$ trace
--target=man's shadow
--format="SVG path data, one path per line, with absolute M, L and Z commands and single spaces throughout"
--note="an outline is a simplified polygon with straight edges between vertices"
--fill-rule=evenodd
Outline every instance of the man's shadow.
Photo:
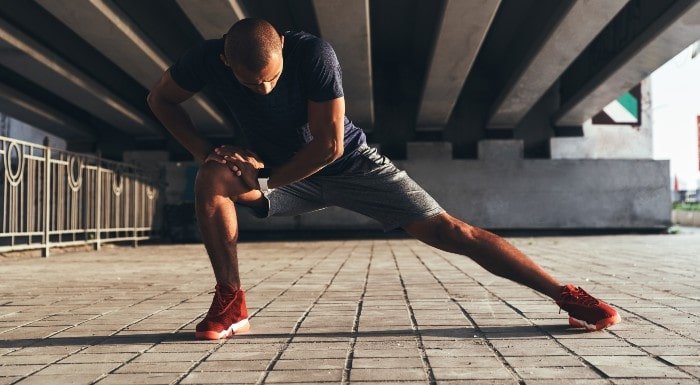
M 574 329 L 566 325 L 529 326 L 483 326 L 478 329 L 470 327 L 450 327 L 440 328 L 434 327 L 420 328 L 416 331 L 410 328 L 395 330 L 376 330 L 352 332 L 312 332 L 290 333 L 259 333 L 252 332 L 235 336 L 234 339 L 264 342 L 266 340 L 282 340 L 291 337 L 313 338 L 319 342 L 326 338 L 335 341 L 339 338 L 345 338 L 349 340 L 354 337 L 358 339 L 377 337 L 409 337 L 414 336 L 418 333 L 423 337 L 437 337 L 446 341 L 472 340 L 476 341 L 489 338 L 529 339 L 549 335 L 558 336 L 585 333 L 583 329 Z M 81 347 L 97 345 L 114 345 L 151 344 L 179 342 L 195 342 L 194 332 L 190 330 L 177 332 L 143 333 L 127 334 L 61 337 L 60 335 L 47 338 L 8 339 L 0 341 L 0 348 L 10 349 L 30 347 L 41 347 L 72 346 Z

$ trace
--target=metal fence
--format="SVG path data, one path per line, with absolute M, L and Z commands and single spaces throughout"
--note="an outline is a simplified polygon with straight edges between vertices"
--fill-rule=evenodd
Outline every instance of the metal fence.
M 131 241 L 136 245 L 138 241 L 151 238 L 154 234 L 153 228 L 158 190 L 156 181 L 131 165 L 105 160 L 95 156 L 70 152 L 0 136 L 0 171 L 3 181 L 0 193 L 0 252 L 42 248 L 43 256 L 48 256 L 52 246 L 62 246 L 92 244 L 97 250 L 103 242 L 117 241 Z

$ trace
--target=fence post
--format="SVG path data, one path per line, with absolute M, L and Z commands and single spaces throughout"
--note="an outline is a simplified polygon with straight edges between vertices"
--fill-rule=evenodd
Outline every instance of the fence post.
M 137 221 L 138 200 L 138 196 L 137 179 L 135 172 L 132 177 L 133 203 L 132 219 L 133 233 L 133 247 L 138 247 Z
M 95 250 L 101 250 L 101 230 L 100 226 L 102 205 L 101 207 L 101 195 L 102 191 L 101 180 L 101 151 L 97 150 L 97 154 L 96 171 L 97 169 L 96 182 L 97 186 L 96 187 L 96 201 L 95 214 L 96 218 L 95 227 Z
M 44 165 L 45 169 L 44 198 L 44 202 L 43 206 L 44 210 L 44 225 L 43 244 L 42 257 L 47 258 L 50 254 L 50 202 L 50 193 L 51 165 L 50 163 L 51 159 L 51 150 L 48 141 L 44 139 Z

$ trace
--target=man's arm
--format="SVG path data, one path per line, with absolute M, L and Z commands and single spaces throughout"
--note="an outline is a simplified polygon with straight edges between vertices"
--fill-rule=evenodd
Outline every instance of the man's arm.
M 194 93 L 186 90 L 177 85 L 170 75 L 169 69 L 154 86 L 151 90 L 147 98 L 147 102 L 154 114 L 168 131 L 192 154 L 197 161 L 203 162 L 212 151 L 214 147 L 209 141 L 202 136 L 198 134 L 189 116 L 180 104 L 194 95 Z
M 313 139 L 299 151 L 285 164 L 273 169 L 268 184 L 269 188 L 276 188 L 305 178 L 313 174 L 342 156 L 344 149 L 344 127 L 345 105 L 343 96 L 335 99 L 323 102 L 308 101 L 308 119 L 309 129 Z

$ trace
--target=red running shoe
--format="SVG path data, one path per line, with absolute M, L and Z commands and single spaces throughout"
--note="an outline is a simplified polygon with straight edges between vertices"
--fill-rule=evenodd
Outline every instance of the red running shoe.
M 568 312 L 569 316 L 569 324 L 573 327 L 584 328 L 590 331 L 600 330 L 618 323 L 622 320 L 616 310 L 606 303 L 593 297 L 582 289 L 571 284 L 567 284 L 561 292 L 560 298 L 556 302 L 560 308 Z
M 248 314 L 245 299 L 245 294 L 242 290 L 238 290 L 228 285 L 216 284 L 215 293 L 210 309 L 205 317 L 196 327 L 195 338 L 197 339 L 216 340 L 224 338 L 228 338 L 235 334 L 245 333 L 250 330 L 250 325 L 248 319 Z

